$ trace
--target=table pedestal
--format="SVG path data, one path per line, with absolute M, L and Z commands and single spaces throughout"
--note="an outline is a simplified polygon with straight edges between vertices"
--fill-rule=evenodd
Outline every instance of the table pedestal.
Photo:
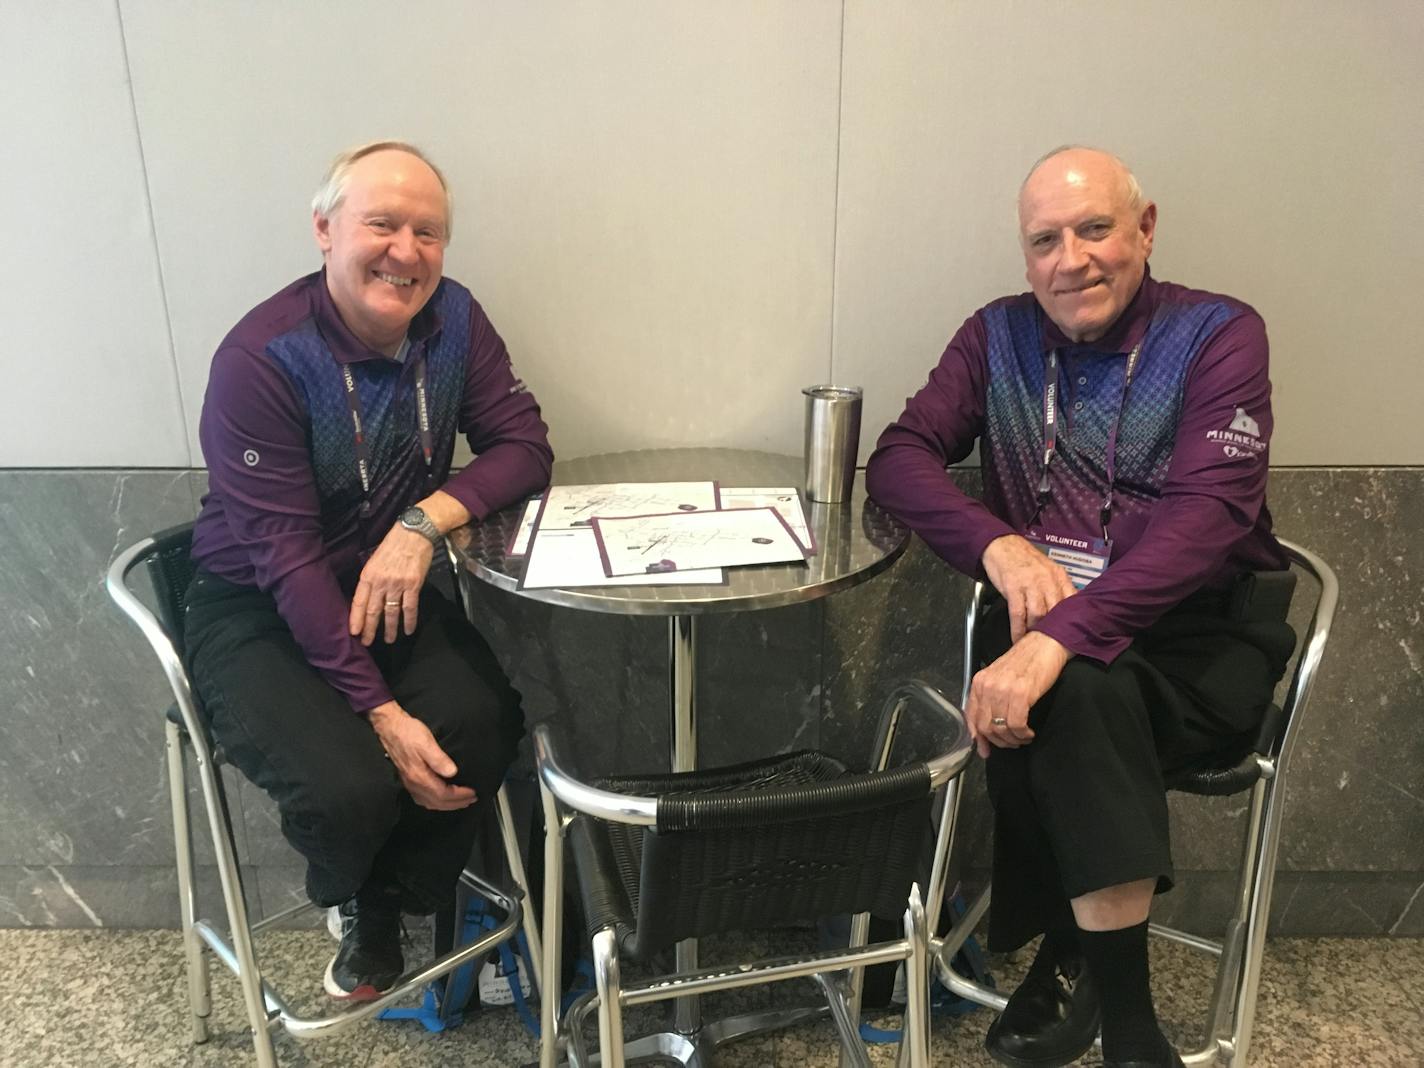
M 669 683 L 671 699 L 671 742 L 670 767 L 673 772 L 694 771 L 697 767 L 696 673 L 695 616 L 682 614 L 669 617 Z M 701 1027 L 700 1005 L 696 995 L 675 1000 L 675 1030 L 681 1036 L 694 1036 Z M 698 967 L 698 943 L 696 939 L 687 939 L 677 945 L 675 952 L 676 972 L 681 973 L 696 971 Z

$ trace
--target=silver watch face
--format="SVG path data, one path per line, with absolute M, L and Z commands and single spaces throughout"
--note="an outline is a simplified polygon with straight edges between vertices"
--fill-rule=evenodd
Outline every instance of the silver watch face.
M 418 529 L 423 526 L 427 518 L 422 509 L 417 506 L 412 506 L 400 514 L 400 521 L 403 526 L 412 529 Z

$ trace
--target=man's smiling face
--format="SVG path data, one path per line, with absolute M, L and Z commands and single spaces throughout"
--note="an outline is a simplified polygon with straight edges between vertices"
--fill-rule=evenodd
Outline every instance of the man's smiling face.
M 1026 180 L 1019 201 L 1020 235 L 1026 263 L 1026 277 L 1045 314 L 1073 341 L 1093 341 L 1103 336 L 1128 306 L 1141 283 L 1155 234 L 1156 208 L 1149 201 L 1133 205 L 1126 170 L 1107 153 L 1072 148 L 1045 160 Z
M 328 217 L 314 216 L 314 232 L 326 264 L 328 289 L 345 325 L 361 340 L 376 350 L 393 356 L 415 315 L 424 307 L 441 279 L 447 228 L 447 199 L 439 179 L 431 168 L 416 157 L 400 150 L 384 150 L 362 157 L 352 165 L 341 201 Z

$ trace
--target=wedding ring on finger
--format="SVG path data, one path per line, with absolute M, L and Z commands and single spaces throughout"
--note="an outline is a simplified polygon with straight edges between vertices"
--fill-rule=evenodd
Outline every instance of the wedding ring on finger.
M 393 600 L 389 599 L 384 602 L 384 604 L 387 609 L 400 607 L 402 603 L 400 599 Z
M 1009 724 L 1005 717 L 993 717 L 990 722 L 992 726 L 999 727 L 1005 727 Z

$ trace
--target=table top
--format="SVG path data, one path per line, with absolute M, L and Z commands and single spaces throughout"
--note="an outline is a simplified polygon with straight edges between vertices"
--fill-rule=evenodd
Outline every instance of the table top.
M 841 504 L 806 503 L 807 521 L 819 550 L 808 562 L 728 568 L 725 585 L 620 586 L 536 589 L 517 589 L 525 560 L 505 555 L 524 510 L 522 502 L 454 532 L 450 538 L 461 561 L 477 578 L 530 599 L 581 609 L 629 615 L 679 615 L 770 608 L 809 601 L 856 585 L 886 570 L 904 552 L 909 540 L 908 528 L 869 500 L 858 476 L 851 501 Z M 555 463 L 553 483 L 568 485 L 621 482 L 715 480 L 727 488 L 799 486 L 803 478 L 803 462 L 800 457 L 731 449 L 696 448 L 643 450 L 607 454 Z

